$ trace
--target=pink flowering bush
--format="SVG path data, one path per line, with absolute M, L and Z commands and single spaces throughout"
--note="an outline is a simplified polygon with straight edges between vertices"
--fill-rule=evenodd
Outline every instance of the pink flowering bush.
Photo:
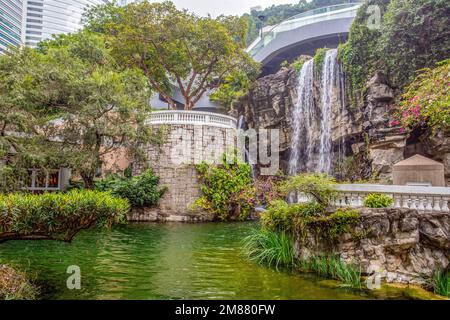
M 433 69 L 423 69 L 412 83 L 408 86 L 399 103 L 395 106 L 394 119 L 391 123 L 392 126 L 400 126 L 402 131 L 409 130 L 419 127 L 428 127 L 434 130 L 441 130 L 446 131 L 450 130 L 450 58 L 441 62 Z

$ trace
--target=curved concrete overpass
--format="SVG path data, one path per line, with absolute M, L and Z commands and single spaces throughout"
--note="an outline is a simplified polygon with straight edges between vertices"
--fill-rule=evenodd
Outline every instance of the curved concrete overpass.
M 314 55 L 315 49 L 325 47 L 332 48 L 337 47 L 338 44 L 346 41 L 350 27 L 360 6 L 360 3 L 349 3 L 315 9 L 290 18 L 284 21 L 275 27 L 261 38 L 257 39 L 247 50 L 253 57 L 257 61 L 262 63 L 263 70 L 261 75 L 266 75 L 277 71 L 284 60 L 291 61 L 302 54 Z

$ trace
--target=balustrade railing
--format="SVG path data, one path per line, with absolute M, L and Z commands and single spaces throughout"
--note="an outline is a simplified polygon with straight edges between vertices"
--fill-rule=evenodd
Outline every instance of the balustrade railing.
M 217 126 L 220 127 L 236 129 L 237 123 L 236 119 L 230 116 L 215 113 L 198 111 L 186 111 L 169 110 L 165 111 L 157 111 L 152 113 L 147 121 L 147 124 L 182 124 L 205 125 Z
M 362 184 L 341 184 L 336 187 L 338 194 L 337 198 L 334 204 L 337 206 L 362 207 L 366 196 L 372 193 L 376 193 L 385 194 L 393 198 L 393 208 L 403 208 L 416 209 L 423 212 L 426 211 L 449 212 L 450 188 L 442 187 L 405 186 L 384 185 Z M 309 198 L 303 194 L 298 194 L 298 202 L 300 203 L 309 201 Z

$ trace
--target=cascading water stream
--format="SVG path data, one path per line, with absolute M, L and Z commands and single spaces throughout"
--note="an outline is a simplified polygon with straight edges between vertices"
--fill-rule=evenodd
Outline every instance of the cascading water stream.
M 297 92 L 298 98 L 293 110 L 291 151 L 289 165 L 289 175 L 294 175 L 301 171 L 305 171 L 308 170 L 308 161 L 311 157 L 312 146 L 311 137 L 311 128 L 314 117 L 314 108 L 313 85 L 314 76 L 313 61 L 312 59 L 303 63 L 298 79 L 298 83 Z
M 250 164 L 252 171 L 251 169 L 252 178 L 255 179 L 256 175 L 256 165 L 252 160 L 250 156 L 250 153 L 245 143 L 245 141 L 243 147 L 244 159 L 245 161 Z M 242 134 L 244 134 L 245 128 L 245 120 L 243 115 L 241 115 L 238 120 L 237 125 L 238 137 Z
M 304 63 L 299 74 L 297 90 L 298 99 L 293 109 L 292 118 L 292 132 L 291 151 L 288 171 L 289 175 L 294 175 L 300 172 L 323 172 L 331 175 L 332 159 L 332 132 L 333 110 L 337 110 L 342 115 L 345 101 L 344 82 L 343 76 L 337 61 L 337 49 L 333 49 L 326 52 L 320 75 L 320 97 L 315 102 L 314 95 L 314 64 L 312 59 Z M 340 141 L 339 150 L 339 157 L 338 161 L 342 162 L 343 152 L 343 141 Z M 316 114 L 315 109 L 321 110 L 320 116 Z
M 321 108 L 322 112 L 321 123 L 321 129 L 318 166 L 317 167 L 317 171 L 329 174 L 331 171 L 331 149 L 332 145 L 331 128 L 333 100 L 336 94 L 336 75 L 337 49 L 333 49 L 326 52 L 322 68 L 321 83 Z

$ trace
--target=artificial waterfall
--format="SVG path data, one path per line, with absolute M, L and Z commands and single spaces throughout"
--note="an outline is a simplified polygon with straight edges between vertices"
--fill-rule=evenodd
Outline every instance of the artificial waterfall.
M 305 62 L 302 67 L 298 79 L 298 84 L 297 91 L 298 99 L 293 109 L 292 132 L 292 136 L 291 151 L 289 163 L 289 175 L 294 175 L 300 171 L 308 171 L 308 160 L 310 159 L 312 150 L 311 127 L 315 117 L 314 112 L 313 82 L 314 78 L 314 65 L 312 59 Z
M 332 136 L 332 129 L 333 113 L 342 112 L 344 105 L 343 82 L 342 73 L 337 58 L 337 48 L 326 51 L 320 73 L 314 71 L 314 64 L 312 59 L 305 62 L 301 69 L 298 77 L 297 100 L 292 112 L 292 130 L 291 151 L 289 163 L 289 174 L 294 175 L 300 172 L 320 172 L 331 174 L 332 172 L 333 145 Z M 314 89 L 316 81 L 318 82 L 319 94 L 318 98 L 314 96 Z M 339 146 L 339 153 L 342 154 L 342 146 Z M 340 140 L 339 144 L 343 144 Z M 342 158 L 340 154 L 338 158 Z

